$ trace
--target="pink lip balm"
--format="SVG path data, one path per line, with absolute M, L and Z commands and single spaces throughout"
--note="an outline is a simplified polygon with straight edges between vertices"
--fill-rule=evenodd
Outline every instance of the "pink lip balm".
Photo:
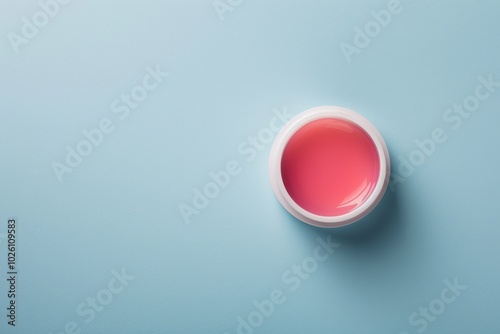
M 382 136 L 366 118 L 350 110 L 339 107 L 325 106 L 307 110 L 290 120 L 277 136 L 271 150 L 269 169 L 273 189 L 279 201 L 292 215 L 309 224 L 324 227 L 337 227 L 347 225 L 360 219 L 370 212 L 378 203 L 386 190 L 390 174 L 389 154 Z

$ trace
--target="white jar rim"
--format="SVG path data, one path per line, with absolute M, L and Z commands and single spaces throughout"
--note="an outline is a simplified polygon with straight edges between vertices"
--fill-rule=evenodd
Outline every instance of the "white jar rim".
M 269 172 L 271 184 L 274 192 L 279 201 L 286 210 L 298 219 L 313 226 L 332 228 L 344 226 L 352 223 L 366 216 L 379 202 L 386 191 L 390 176 L 390 162 L 388 149 L 382 136 L 373 124 L 367 119 L 361 115 L 351 110 L 342 107 L 332 106 L 321 106 L 306 110 L 293 118 L 282 128 L 276 137 L 270 152 L 269 165 Z M 281 165 L 283 153 L 286 146 L 289 141 L 296 132 L 305 125 L 313 121 L 326 118 L 330 118 L 346 120 L 351 122 L 358 126 L 366 132 L 373 142 L 376 148 L 379 159 L 379 174 L 374 189 L 367 199 L 360 205 L 349 212 L 338 216 L 324 216 L 315 214 L 303 208 L 295 202 L 286 189 L 282 176 Z

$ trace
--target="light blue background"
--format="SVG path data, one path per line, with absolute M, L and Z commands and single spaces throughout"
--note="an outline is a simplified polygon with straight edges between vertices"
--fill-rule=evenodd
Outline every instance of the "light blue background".
M 500 79 L 500 1 L 402 1 L 404 10 L 348 65 L 338 45 L 354 40 L 354 28 L 371 21 L 370 11 L 386 8 L 387 1 L 327 0 L 318 1 L 245 1 L 220 20 L 210 1 L 72 1 L 15 54 L 6 36 L 10 32 L 20 33 L 23 16 L 31 17 L 39 8 L 37 1 L 0 1 L 0 121 L 0 233 L 5 233 L 7 218 L 16 217 L 19 223 L 19 270 L 18 327 L 8 328 L 4 314 L 7 301 L 4 277 L 0 292 L 2 333 L 59 333 L 67 322 L 76 321 L 85 333 L 236 333 L 237 319 L 254 311 L 253 301 L 267 299 L 272 289 L 282 289 L 288 298 L 254 333 L 286 333 L 397 334 L 401 331 L 418 332 L 408 322 L 408 316 L 441 295 L 443 280 L 456 278 L 469 287 L 427 328 L 426 333 L 497 333 L 500 326 L 499 211 L 500 186 L 498 149 L 500 142 L 500 94 L 493 95 L 455 131 L 442 118 L 445 110 L 475 91 L 478 76 L 491 74 Z M 387 141 L 393 162 L 415 149 L 413 140 L 427 138 L 436 126 L 445 129 L 449 139 L 393 193 L 388 192 L 380 206 L 362 222 L 337 230 L 323 230 L 300 223 L 284 210 L 273 196 L 267 173 L 269 145 L 249 164 L 237 151 L 238 144 L 268 125 L 273 109 L 286 107 L 292 115 L 317 105 L 341 105 L 362 113 L 377 126 Z M 103 117 L 111 117 L 117 129 L 60 184 L 52 171 L 51 162 L 64 160 L 66 144 L 75 147 L 84 128 L 94 128 Z M 193 190 L 209 181 L 209 171 L 221 170 L 232 158 L 241 162 L 242 173 L 188 225 L 184 223 L 177 206 L 191 201 Z M 124 268 L 137 278 L 89 325 L 74 313 L 77 305 L 107 286 L 112 270 Z M 147 67 L 159 65 L 171 75 L 123 122 L 110 111 L 111 102 L 141 82 Z M 330 236 L 342 247 L 293 293 L 281 280 L 282 273 L 312 254 L 318 237 Z M 5 240 L 1 240 L 0 271 L 5 278 Z

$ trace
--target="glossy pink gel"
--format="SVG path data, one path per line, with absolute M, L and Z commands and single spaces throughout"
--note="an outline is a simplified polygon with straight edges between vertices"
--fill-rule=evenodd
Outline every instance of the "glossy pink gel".
M 302 208 L 314 214 L 324 216 L 339 216 L 350 212 L 364 203 L 367 198 L 372 194 L 378 180 L 380 169 L 380 162 L 375 144 L 364 130 L 352 122 L 338 118 L 323 118 L 308 123 L 294 133 L 285 147 L 281 161 L 281 174 L 286 189 L 291 198 Z

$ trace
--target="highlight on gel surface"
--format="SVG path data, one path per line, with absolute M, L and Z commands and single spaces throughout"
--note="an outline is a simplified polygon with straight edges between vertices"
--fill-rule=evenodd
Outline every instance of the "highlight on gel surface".
M 362 128 L 350 121 L 339 118 L 323 118 L 308 123 L 295 132 L 289 140 L 284 149 L 281 161 L 281 172 L 284 185 L 291 198 L 302 208 L 314 214 L 324 216 L 339 216 L 350 212 L 363 204 L 373 192 L 378 180 L 380 169 L 380 161 L 376 146 L 371 138 Z

